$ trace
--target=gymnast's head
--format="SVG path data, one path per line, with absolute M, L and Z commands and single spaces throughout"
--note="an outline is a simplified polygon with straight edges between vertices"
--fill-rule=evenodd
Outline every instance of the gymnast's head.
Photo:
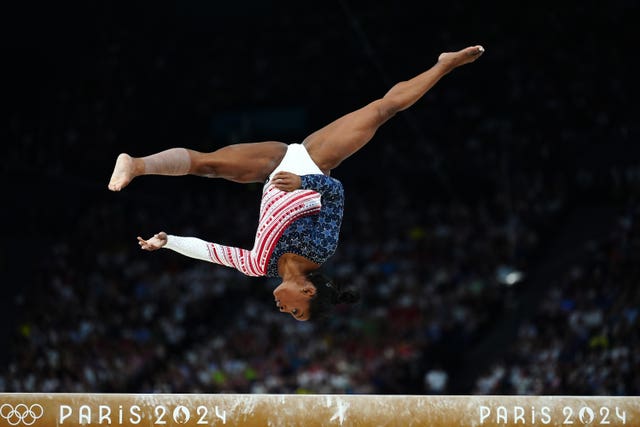
M 333 307 L 339 304 L 353 304 L 359 300 L 359 293 L 351 289 L 343 289 L 322 273 L 315 271 L 303 276 L 301 280 L 284 280 L 273 292 L 277 307 L 281 312 L 290 313 L 296 320 L 303 321 L 311 320 L 316 321 L 323 320 L 329 317 Z

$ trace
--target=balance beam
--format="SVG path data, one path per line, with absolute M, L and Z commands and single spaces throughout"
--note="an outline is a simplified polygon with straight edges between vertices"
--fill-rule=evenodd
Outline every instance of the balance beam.
M 57 427 L 74 426 L 180 427 L 219 426 L 319 426 L 429 426 L 433 427 L 484 426 L 623 426 L 640 427 L 640 397 L 546 396 L 502 396 L 334 395 L 293 394 L 289 395 L 249 394 L 114 394 L 48 393 L 0 393 L 0 427 L 11 426 Z

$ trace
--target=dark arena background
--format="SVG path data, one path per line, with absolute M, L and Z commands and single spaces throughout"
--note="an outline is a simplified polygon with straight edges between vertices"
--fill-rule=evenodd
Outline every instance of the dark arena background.
M 97 406 L 109 407 L 114 425 L 146 419 L 135 399 L 190 395 L 197 400 L 169 404 L 167 419 L 178 424 L 195 423 L 205 407 L 209 424 L 231 421 L 240 400 L 247 425 L 294 425 L 290 413 L 303 425 L 408 425 L 436 402 L 445 402 L 442 418 L 428 418 L 431 425 L 507 425 L 518 421 L 521 407 L 526 425 L 563 423 L 567 418 L 577 425 L 640 425 L 640 302 L 640 167 L 637 77 L 639 3 L 635 1 L 531 2 L 430 2 L 335 0 L 322 2 L 185 0 L 173 3 L 88 1 L 82 2 L 15 2 L 5 11 L 4 84 L 5 121 L 2 153 L 2 218 L 0 326 L 0 425 L 44 425 L 42 396 L 61 400 L 51 424 L 107 424 Z M 309 133 L 383 95 L 394 84 L 432 67 L 440 53 L 477 44 L 487 49 L 480 59 L 447 75 L 417 103 L 385 124 L 368 145 L 332 173 L 345 184 L 346 204 L 339 248 L 324 269 L 338 282 L 359 288 L 363 298 L 356 306 L 340 307 L 327 323 L 296 322 L 274 309 L 272 292 L 278 281 L 246 277 L 234 270 L 163 251 L 141 252 L 135 238 L 162 231 L 248 248 L 253 244 L 262 187 L 196 177 L 145 176 L 117 194 L 106 189 L 116 157 L 123 151 L 139 157 L 176 146 L 210 152 L 229 143 L 270 140 L 301 142 Z M 84 396 L 91 414 L 72 405 Z M 359 413 L 376 417 L 353 424 Z M 560 396 L 583 396 L 560 404 Z M 313 405 L 294 399 L 315 398 Z

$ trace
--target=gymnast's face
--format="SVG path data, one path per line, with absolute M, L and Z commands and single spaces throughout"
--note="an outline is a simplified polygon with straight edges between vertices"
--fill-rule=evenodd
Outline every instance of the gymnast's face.
M 305 279 L 300 279 L 299 281 L 291 280 L 284 280 L 273 292 L 277 308 L 282 312 L 290 313 L 296 320 L 305 321 L 310 318 L 309 310 L 310 304 L 310 300 L 315 296 L 316 290 L 314 285 Z

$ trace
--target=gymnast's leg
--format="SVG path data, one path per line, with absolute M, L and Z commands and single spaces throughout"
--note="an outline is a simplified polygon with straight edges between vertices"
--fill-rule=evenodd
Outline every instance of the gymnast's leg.
M 360 149 L 371 140 L 378 128 L 398 112 L 407 109 L 415 103 L 445 75 L 457 67 L 475 61 L 485 50 L 480 46 L 471 46 L 456 52 L 445 52 L 440 55 L 436 64 L 424 72 L 408 80 L 396 84 L 380 99 L 374 101 L 362 108 L 352 112 L 340 118 L 308 136 L 303 142 L 310 156 L 322 171 L 327 174 L 344 160 Z
M 221 178 L 240 183 L 258 182 L 262 183 L 280 162 L 287 150 L 287 144 L 274 141 L 252 143 L 233 144 L 209 153 L 205 153 L 184 148 L 173 148 L 143 157 L 133 157 L 126 153 L 119 154 L 108 187 L 112 191 L 119 191 L 128 185 L 135 177 L 143 175 L 166 175 L 170 176 L 193 175 L 215 178 Z

